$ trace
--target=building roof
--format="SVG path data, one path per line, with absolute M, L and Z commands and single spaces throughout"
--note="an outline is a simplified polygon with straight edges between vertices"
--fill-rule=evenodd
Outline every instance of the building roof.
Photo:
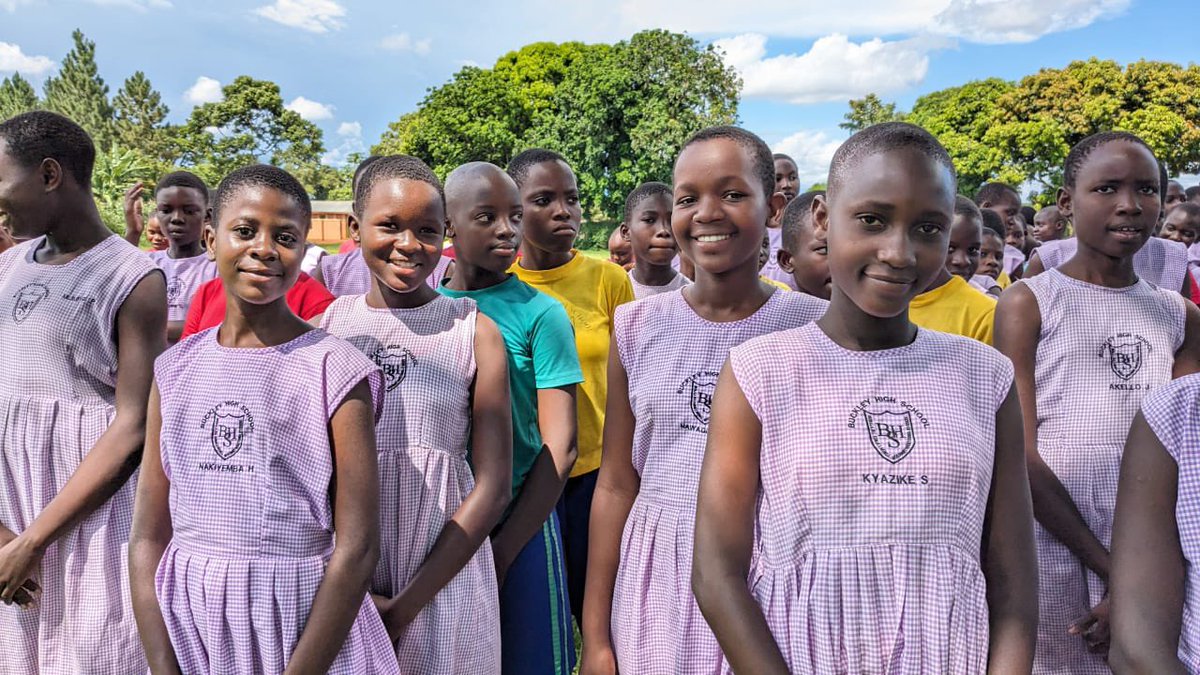
M 352 201 L 337 201 L 313 200 L 311 204 L 313 214 L 333 214 L 352 215 Z

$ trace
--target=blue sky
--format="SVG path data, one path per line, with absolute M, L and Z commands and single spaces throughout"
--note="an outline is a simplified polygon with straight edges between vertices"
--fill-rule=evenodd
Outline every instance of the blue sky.
M 371 0 L 0 0 L 0 78 L 18 69 L 39 88 L 71 46 L 70 32 L 77 26 L 96 42 L 99 68 L 113 94 L 132 71 L 143 69 L 171 108 L 172 120 L 182 121 L 195 103 L 219 96 L 219 87 L 244 74 L 279 82 L 285 101 L 324 129 L 330 163 L 376 142 L 389 123 L 415 107 L 428 87 L 442 83 L 464 64 L 490 65 L 501 54 L 538 40 L 616 41 L 650 26 L 685 31 L 704 42 L 717 42 L 746 81 L 740 112 L 743 125 L 796 157 L 807 182 L 819 180 L 844 133 L 838 127 L 848 99 L 873 91 L 907 109 L 920 94 L 992 75 L 1009 79 L 1092 56 L 1126 62 L 1142 58 L 1188 63 L 1196 58 L 1194 36 L 1171 28 L 1191 25 L 1195 5 L 1179 0 L 861 0 L 849 4 L 816 0 L 574 0 L 536 0 L 393 3 Z

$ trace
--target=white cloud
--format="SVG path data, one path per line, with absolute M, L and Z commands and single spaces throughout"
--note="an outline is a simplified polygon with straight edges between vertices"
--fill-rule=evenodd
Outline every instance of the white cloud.
M 286 109 L 293 111 L 300 115 L 304 119 L 310 121 L 318 121 L 332 119 L 334 111 L 334 106 L 321 103 L 299 96 L 286 105 Z
M 40 76 L 55 68 L 55 63 L 47 57 L 26 55 L 18 45 L 0 41 L 0 72 L 19 72 L 24 75 Z
M 1116 16 L 1128 8 L 1131 0 L 955 0 L 933 18 L 933 30 L 940 33 L 964 38 L 973 42 L 998 44 L 1031 42 L 1047 34 L 1067 31 L 1085 27 L 1099 20 Z
M 387 36 L 381 41 L 380 46 L 385 49 L 395 51 L 410 51 L 419 55 L 427 55 L 431 50 L 432 40 L 428 38 L 415 40 L 408 33 L 398 33 Z
M 321 159 L 324 164 L 332 166 L 340 166 L 346 163 L 349 155 L 356 153 L 365 153 L 367 148 L 362 136 L 362 125 L 358 122 L 342 122 L 337 129 L 337 134 L 341 140 L 340 144 L 326 152 Z
M 744 81 L 743 96 L 781 100 L 800 104 L 846 100 L 870 93 L 886 93 L 900 90 L 921 83 L 928 69 L 930 51 L 951 46 L 946 39 L 920 37 L 897 41 L 884 41 L 879 38 L 856 44 L 843 35 L 835 34 L 818 39 L 806 53 L 767 56 L 766 35 L 751 33 L 715 41 L 714 45 L 725 51 L 725 62 L 737 69 Z
M 255 14 L 280 24 L 314 33 L 322 33 L 343 28 L 345 22 L 341 20 L 346 14 L 346 9 L 335 0 L 275 0 L 273 4 L 260 7 L 254 10 Z
M 223 100 L 223 96 L 221 83 L 215 79 L 204 76 L 199 76 L 193 86 L 184 92 L 185 101 L 194 105 L 200 105 L 206 103 L 214 103 Z
M 773 151 L 789 155 L 796 161 L 801 187 L 806 189 L 814 183 L 826 182 L 830 164 L 834 154 L 843 141 L 833 138 L 821 131 L 800 131 L 783 139 L 772 147 Z
M 144 12 L 150 9 L 168 9 L 173 7 L 172 3 L 168 0 L 88 0 L 93 4 L 101 6 L 115 7 L 131 9 L 141 12 Z
M 15 12 L 20 5 L 27 4 L 32 4 L 32 0 L 0 0 L 0 8 L 4 9 L 10 12 Z

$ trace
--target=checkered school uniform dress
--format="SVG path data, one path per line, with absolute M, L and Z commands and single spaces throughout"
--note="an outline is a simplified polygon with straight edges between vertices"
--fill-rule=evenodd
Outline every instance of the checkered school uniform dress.
M 217 277 L 217 269 L 215 261 L 210 261 L 205 253 L 195 256 L 176 259 L 170 258 L 167 251 L 154 251 L 149 254 L 152 261 L 163 271 L 166 278 L 167 289 L 168 321 L 185 321 L 191 301 L 197 289 L 205 283 Z
M 326 287 L 334 296 L 361 295 L 367 293 L 370 289 L 372 275 L 363 257 L 362 248 L 357 248 L 352 251 L 342 254 L 322 256 L 318 264 Z M 426 284 L 435 289 L 440 283 L 453 259 L 442 255 L 433 271 L 425 280 Z
M 1133 257 L 1134 269 L 1138 277 L 1156 286 L 1174 291 L 1181 291 L 1188 268 L 1188 249 L 1183 244 L 1157 237 L 1151 237 Z M 1074 256 L 1078 248 L 1078 240 L 1075 238 L 1048 241 L 1035 249 L 1046 271 L 1057 267 Z
M 1078 281 L 1054 269 L 1022 282 L 1037 299 L 1042 322 L 1035 359 L 1038 452 L 1066 488 L 1090 529 L 1105 547 L 1109 546 L 1121 457 L 1131 423 L 1146 393 L 1170 381 L 1175 354 L 1184 337 L 1185 305 L 1179 293 L 1154 287 L 1142 279 L 1127 288 L 1113 289 Z M 1103 660 L 1087 651 L 1084 639 L 1067 634 L 1068 627 L 1102 600 L 1107 586 L 1038 523 L 1035 528 L 1039 567 L 1040 613 L 1034 673 L 1109 673 Z
M 364 296 L 338 298 L 324 313 L 322 327 L 354 344 L 383 370 L 385 389 L 382 414 L 376 429 L 380 479 L 381 555 L 371 591 L 391 598 L 403 591 L 432 549 L 442 531 L 475 486 L 467 458 L 471 424 L 471 388 L 476 370 L 474 352 L 477 311 L 474 299 L 439 297 L 414 309 L 378 309 L 367 306 Z M 500 673 L 500 635 L 499 602 L 494 563 L 488 539 L 474 556 L 409 625 L 396 646 L 402 673 L 458 674 Z
M 969 284 L 974 288 L 988 295 L 991 289 L 999 287 L 998 281 L 989 276 L 981 274 L 976 274 L 969 280 Z
M 666 293 L 686 287 L 692 283 L 687 277 L 682 274 L 676 273 L 675 277 L 668 283 L 661 286 L 652 286 L 640 284 L 634 276 L 634 272 L 631 268 L 628 273 L 631 285 L 633 289 L 635 299 L 640 300 L 655 295 Z
M 869 352 L 848 351 L 830 340 L 816 324 L 757 338 L 731 350 L 730 365 L 763 429 L 754 550 L 748 584 L 792 673 L 968 674 L 985 672 L 989 645 L 986 581 L 980 563 L 982 532 L 995 454 L 995 415 L 1013 384 L 1012 364 L 992 348 L 964 337 L 920 329 L 913 343 L 903 347 Z
M 1200 374 L 1193 374 L 1173 381 L 1147 394 L 1142 404 L 1142 413 L 1150 427 L 1178 466 L 1176 517 L 1182 551 L 1186 561 L 1185 596 L 1178 656 L 1192 674 L 1200 671 L 1200 584 L 1195 576 L 1196 565 L 1200 562 Z
M 722 654 L 690 591 L 696 497 L 707 436 L 711 400 L 717 378 L 731 347 L 757 336 L 803 325 L 822 316 L 829 303 L 811 296 L 778 290 L 753 315 L 738 321 L 713 323 L 698 316 L 678 290 L 617 307 L 613 329 L 619 356 L 628 374 L 630 402 L 635 418 L 631 460 L 641 479 L 639 492 L 624 527 L 611 616 L 612 638 L 619 669 L 629 673 L 719 674 Z
M 794 276 L 781 268 L 778 263 L 777 256 L 782 247 L 782 227 L 768 227 L 766 230 L 769 241 L 769 247 L 768 260 L 760 271 L 761 276 L 784 284 L 792 290 L 798 290 Z
M 0 254 L 0 427 L 0 523 L 18 534 L 25 530 L 64 486 L 113 420 L 117 369 L 116 318 L 129 293 L 148 275 L 158 273 L 151 260 L 119 237 L 113 235 L 61 266 L 38 264 L 32 255 L 46 241 L 42 236 Z M 35 609 L 0 606 L 0 675 L 144 672 L 146 664 L 130 604 L 127 564 L 127 549 L 137 474 L 115 494 L 45 551 L 38 580 L 43 590 Z
M 173 534 L 156 574 L 156 590 L 170 639 L 184 674 L 266 675 L 283 672 L 302 633 L 334 547 L 333 485 L 334 471 L 328 424 L 353 387 L 367 379 L 376 402 L 382 390 L 379 369 L 349 344 L 316 328 L 282 345 L 266 348 L 226 348 L 217 343 L 217 327 L 185 339 L 155 361 L 155 375 L 161 396 L 162 425 L 160 453 L 170 485 L 170 506 Z M 356 618 L 329 672 L 344 675 L 399 673 L 385 628 L 368 594 L 364 592 Z

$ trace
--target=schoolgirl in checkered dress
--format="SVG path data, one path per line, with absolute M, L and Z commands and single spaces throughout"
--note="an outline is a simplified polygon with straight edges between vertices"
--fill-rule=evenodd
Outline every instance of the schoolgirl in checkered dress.
M 943 268 L 955 206 L 955 175 L 947 152 L 924 130 L 900 122 L 870 127 L 848 140 L 834 156 L 828 194 L 814 203 L 814 228 L 826 232 L 833 289 L 828 311 L 815 323 L 754 338 L 732 349 L 717 385 L 699 489 L 693 580 L 694 596 L 724 650 L 724 672 L 857 673 L 969 673 L 1029 671 L 1036 625 L 1031 511 L 1019 433 L 1001 424 L 1019 415 L 1011 362 L 991 348 L 970 339 L 918 328 L 908 319 L 908 304 Z

